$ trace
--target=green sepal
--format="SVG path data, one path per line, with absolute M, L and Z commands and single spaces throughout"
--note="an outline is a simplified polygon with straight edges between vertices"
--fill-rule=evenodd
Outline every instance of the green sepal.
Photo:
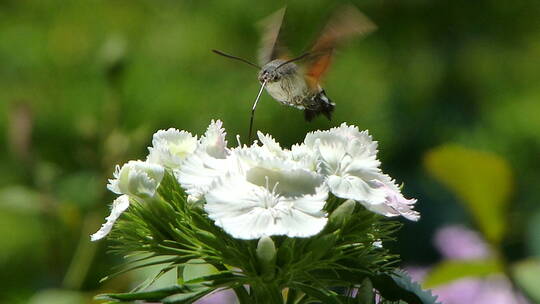
M 327 226 L 325 228 L 326 231 L 333 231 L 342 227 L 351 217 L 357 203 L 352 200 L 347 200 L 340 205 L 330 214 Z

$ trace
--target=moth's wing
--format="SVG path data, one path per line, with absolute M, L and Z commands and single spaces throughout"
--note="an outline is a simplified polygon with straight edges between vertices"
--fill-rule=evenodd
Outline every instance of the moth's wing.
M 376 25 L 365 15 L 352 5 L 347 5 L 339 8 L 333 14 L 309 52 L 309 55 L 306 61 L 306 78 L 311 86 L 315 86 L 328 69 L 331 62 L 334 51 L 338 47 L 344 42 L 352 38 L 365 36 L 377 29 Z
M 288 57 L 288 50 L 284 45 L 282 39 L 282 24 L 286 9 L 286 6 L 264 19 L 258 24 L 261 29 L 261 37 L 260 46 L 258 54 L 258 63 L 262 66 L 271 61 L 278 58 L 284 58 Z

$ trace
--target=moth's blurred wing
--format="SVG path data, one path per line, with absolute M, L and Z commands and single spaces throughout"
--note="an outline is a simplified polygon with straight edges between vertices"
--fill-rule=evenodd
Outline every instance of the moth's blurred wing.
M 261 21 L 259 25 L 261 29 L 261 39 L 258 57 L 258 61 L 261 66 L 275 59 L 288 57 L 288 50 L 284 45 L 282 39 L 282 24 L 286 9 L 286 6 Z
M 334 50 L 340 45 L 351 38 L 362 37 L 376 30 L 376 25 L 367 17 L 352 5 L 346 5 L 336 10 L 314 44 L 310 51 L 310 55 L 306 61 L 306 78 L 311 85 L 315 85 L 327 70 L 330 64 Z

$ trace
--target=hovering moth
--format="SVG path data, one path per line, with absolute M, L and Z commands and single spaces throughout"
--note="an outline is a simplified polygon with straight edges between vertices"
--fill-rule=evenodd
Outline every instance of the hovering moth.
M 352 6 L 343 6 L 335 11 L 309 50 L 301 55 L 296 57 L 291 56 L 289 51 L 282 41 L 282 35 L 283 29 L 282 24 L 286 9 L 282 8 L 261 22 L 262 33 L 261 38 L 261 46 L 258 53 L 258 65 L 249 61 L 217 50 L 212 51 L 218 54 L 233 59 L 239 60 L 259 69 L 258 77 L 261 87 L 252 108 L 249 133 L 251 137 L 254 114 L 258 101 L 264 88 L 277 101 L 285 105 L 291 106 L 304 111 L 304 116 L 307 121 L 311 121 L 317 116 L 322 114 L 330 120 L 335 104 L 327 95 L 321 84 L 321 79 L 328 70 L 337 47 L 350 38 L 364 36 L 376 30 L 376 25 L 357 9 Z

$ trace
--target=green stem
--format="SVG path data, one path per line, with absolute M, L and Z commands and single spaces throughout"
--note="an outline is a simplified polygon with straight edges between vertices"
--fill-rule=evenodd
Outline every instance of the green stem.
M 251 291 L 250 295 L 252 296 L 252 303 L 257 304 L 283 304 L 284 300 L 281 291 L 279 287 L 273 284 L 260 282 L 258 282 L 251 285 Z

